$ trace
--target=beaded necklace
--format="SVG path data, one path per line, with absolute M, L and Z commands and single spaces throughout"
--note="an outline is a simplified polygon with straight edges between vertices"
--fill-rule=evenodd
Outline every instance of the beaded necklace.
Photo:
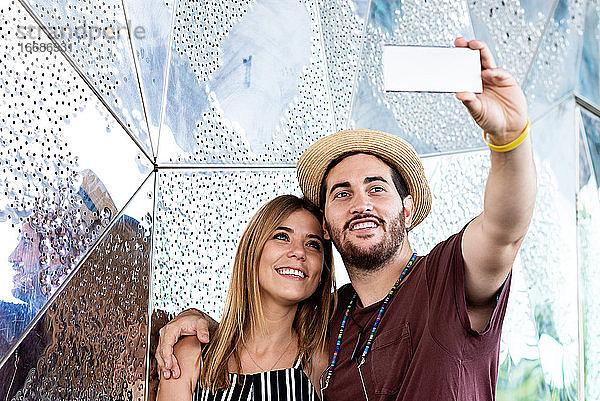
M 390 291 L 384 299 L 377 316 L 366 345 L 362 353 L 359 364 L 359 368 L 365 361 L 366 356 L 373 342 L 376 330 L 386 308 L 392 296 L 412 267 L 418 255 L 414 252 L 411 258 Z M 339 351 L 341 346 L 341 342 L 343 334 L 348 318 L 355 303 L 357 296 L 356 292 L 355 292 L 346 309 L 340 328 L 337 339 L 336 344 L 331 363 L 327 371 L 327 376 L 325 380 L 325 386 L 320 390 L 322 391 L 326 389 L 333 374 L 334 369 Z

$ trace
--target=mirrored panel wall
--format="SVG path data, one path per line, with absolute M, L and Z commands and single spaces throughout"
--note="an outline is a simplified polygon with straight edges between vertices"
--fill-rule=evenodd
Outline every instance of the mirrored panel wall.
M 293 168 L 268 170 L 207 171 L 189 170 L 165 171 L 159 174 L 156 216 L 155 247 L 153 282 L 153 308 L 171 314 L 178 313 L 187 308 L 195 307 L 207 312 L 217 320 L 221 317 L 237 244 L 243 230 L 254 214 L 263 204 L 276 196 L 290 193 L 300 195 Z
M 154 356 L 158 330 L 173 314 L 195 306 L 217 318 L 221 317 L 236 247 L 244 227 L 261 204 L 281 193 L 299 193 L 293 168 L 301 152 L 318 139 L 339 129 L 366 127 L 390 132 L 409 140 L 422 156 L 435 199 L 431 215 L 410 236 L 411 244 L 421 255 L 462 227 L 481 211 L 490 155 L 479 130 L 453 94 L 387 93 L 382 89 L 381 50 L 384 44 L 451 46 L 456 35 L 486 40 L 499 65 L 512 72 L 526 90 L 538 178 L 538 195 L 532 224 L 513 268 L 511 294 L 503 330 L 496 400 L 600 400 L 598 302 L 597 212 L 600 206 L 600 123 L 599 0 L 468 0 L 449 1 L 311 0 L 141 1 L 5 0 L 0 6 L 0 234 L 4 246 L 0 251 L 0 400 L 154 400 L 157 380 Z M 339 256 L 336 263 L 338 283 L 348 282 Z
M 582 347 L 584 355 L 585 373 L 585 397 L 590 400 L 600 398 L 600 349 L 599 345 L 600 321 L 598 317 L 600 306 L 597 295 L 597 289 L 600 284 L 600 252 L 597 245 L 600 238 L 600 180 L 600 117 L 581 109 L 578 127 L 579 131 L 579 177 L 577 199 L 577 227 L 579 251 L 580 277 L 581 282 L 580 291 L 582 302 L 580 306 L 582 315 L 581 327 L 583 336 L 583 342 Z
M 383 45 L 387 44 L 406 45 L 451 46 L 457 36 L 473 37 L 468 8 L 465 2 L 456 2 L 451 8 L 446 1 L 433 1 L 425 3 L 417 1 L 400 1 L 372 0 L 365 28 L 360 61 L 357 72 L 347 128 L 361 128 L 366 127 L 395 134 L 408 139 L 420 154 L 427 154 L 481 147 L 478 133 L 461 103 L 451 94 L 411 93 L 389 93 L 384 90 L 381 61 Z
M 40 46 L 44 45 L 45 49 L 42 53 L 48 52 L 49 45 L 52 53 L 63 50 L 73 72 L 77 72 L 84 81 L 89 84 L 97 100 L 103 103 L 134 141 L 148 157 L 153 154 L 143 102 L 140 92 L 130 36 L 142 36 L 138 27 L 131 26 L 131 20 L 127 20 L 122 0 L 111 0 L 99 2 L 90 0 L 86 1 L 70 1 L 30 0 L 19 2 L 30 14 L 35 21 L 19 27 L 18 32 Z M 32 53 L 36 53 L 35 46 L 32 44 Z
M 238 164 L 260 163 L 293 165 L 301 150 L 316 139 L 333 130 L 333 116 L 328 87 L 327 71 L 318 5 L 316 0 L 209 1 L 201 3 L 187 0 L 179 0 L 174 11 L 164 115 L 162 120 L 158 161 L 166 165 L 181 164 Z
M 64 56 L 54 48 L 43 30 L 34 29 L 38 24 L 18 1 L 8 1 L 0 5 L 0 57 L 2 64 L 0 71 L 0 140 L 2 144 L 0 152 L 0 237 L 4 245 L 0 252 L 0 363 L 32 321 L 66 279 L 99 236 L 113 220 L 152 170 L 150 161 Z M 25 34 L 33 29 L 42 39 Z
M 69 278 L 69 282 L 50 302 L 0 370 L 0 392 L 7 400 L 116 400 L 141 401 L 146 399 L 147 385 L 146 375 L 149 338 L 148 300 L 150 296 L 150 265 L 155 176 L 151 175 L 125 209 Z

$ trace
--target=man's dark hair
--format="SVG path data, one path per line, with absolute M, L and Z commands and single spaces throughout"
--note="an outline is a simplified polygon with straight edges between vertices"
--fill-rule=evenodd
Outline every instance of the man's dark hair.
M 376 157 L 384 163 L 390 168 L 393 183 L 402 200 L 409 194 L 408 188 L 404 179 L 397 169 L 390 163 L 386 160 L 377 155 L 367 152 L 359 151 L 345 153 L 332 160 L 328 166 L 321 182 L 319 201 L 321 207 L 324 208 L 326 196 L 326 180 L 329 173 L 334 167 L 347 157 L 358 154 L 368 154 Z

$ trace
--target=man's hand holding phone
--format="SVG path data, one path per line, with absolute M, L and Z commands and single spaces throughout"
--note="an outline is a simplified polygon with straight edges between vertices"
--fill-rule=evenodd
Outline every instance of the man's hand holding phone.
M 502 145 L 511 142 L 520 136 L 527 124 L 527 104 L 525 96 L 521 88 L 513 76 L 508 71 L 498 68 L 491 52 L 486 44 L 482 41 L 476 40 L 468 41 L 464 38 L 460 37 L 455 40 L 455 47 L 466 47 L 480 51 L 481 59 L 481 74 L 483 86 L 483 93 L 475 94 L 471 92 L 456 92 L 457 99 L 461 100 L 468 110 L 475 121 L 489 136 L 494 145 Z
M 433 92 L 455 92 L 457 99 L 461 100 L 478 125 L 488 134 L 491 141 L 497 145 L 509 143 L 520 135 L 527 123 L 527 106 L 525 97 L 519 85 L 510 73 L 498 67 L 487 45 L 482 41 L 476 40 L 468 41 L 460 36 L 454 43 L 455 47 L 384 46 L 382 61 L 383 65 L 384 84 L 386 91 Z

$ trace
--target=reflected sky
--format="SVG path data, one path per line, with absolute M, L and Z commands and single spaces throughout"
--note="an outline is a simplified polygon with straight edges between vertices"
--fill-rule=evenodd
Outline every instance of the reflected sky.
M 165 115 L 165 123 L 168 127 L 162 127 L 160 147 L 161 159 L 180 153 L 180 149 L 187 153 L 197 151 L 198 146 L 195 134 L 208 126 L 211 135 L 219 135 L 218 131 L 227 130 L 225 135 L 230 136 L 239 153 L 248 152 L 254 157 L 266 151 L 265 146 L 272 141 L 292 103 L 297 100 L 301 76 L 311 64 L 313 31 L 307 6 L 295 0 L 261 0 L 251 5 L 242 19 L 236 22 L 218 44 L 210 50 L 210 57 L 218 57 L 218 67 L 204 83 L 206 71 L 196 71 L 195 58 L 180 54 L 179 47 L 197 47 L 186 37 L 182 37 L 173 50 L 169 75 L 169 87 Z M 192 23 L 208 24 L 203 19 Z M 191 28 L 201 33 L 204 28 Z M 208 148 L 200 152 L 211 152 Z M 182 16 L 188 11 L 181 10 Z
M 209 91 L 214 92 L 216 102 L 224 112 L 225 117 L 231 120 L 241 137 L 246 139 L 253 151 L 260 152 L 265 144 L 269 142 L 285 111 L 298 93 L 298 86 L 303 67 L 310 63 L 311 51 L 311 20 L 306 7 L 295 0 L 262 0 L 252 6 L 242 21 L 235 25 L 222 43 L 221 50 L 222 65 L 215 73 L 207 86 Z

